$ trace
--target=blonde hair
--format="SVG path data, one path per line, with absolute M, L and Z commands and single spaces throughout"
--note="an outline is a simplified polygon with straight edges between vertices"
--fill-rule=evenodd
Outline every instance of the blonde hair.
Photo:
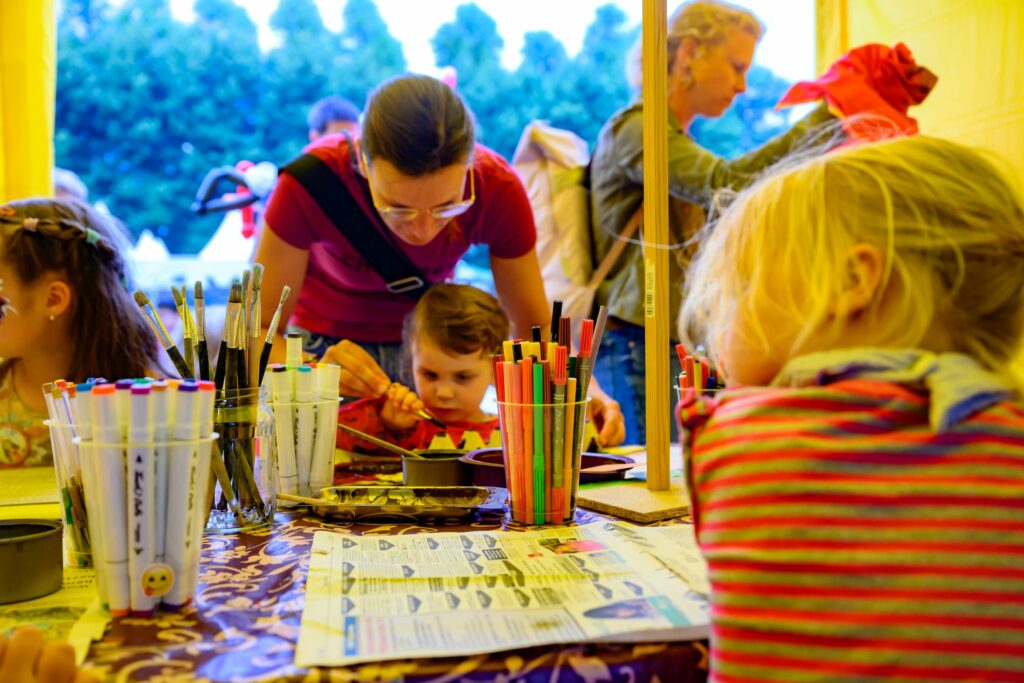
M 668 72 L 671 72 L 677 50 L 684 39 L 691 38 L 696 42 L 700 53 L 728 39 L 734 30 L 744 30 L 760 41 L 766 29 L 760 20 L 749 10 L 718 0 L 692 0 L 679 6 L 669 18 L 667 24 L 667 37 Z M 629 84 L 638 91 L 642 85 L 642 33 L 632 47 L 626 61 L 627 77 Z
M 704 342 L 717 362 L 726 330 L 740 314 L 764 345 L 772 332 L 758 317 L 758 311 L 777 311 L 796 320 L 802 331 L 789 351 L 791 357 L 816 350 L 843 347 L 841 321 L 830 315 L 832 304 L 847 286 L 849 252 L 856 244 L 871 243 L 885 255 L 885 271 L 866 314 L 878 346 L 960 351 L 996 372 L 1009 372 L 1024 331 L 1024 210 L 1018 195 L 993 163 L 976 151 L 946 140 L 917 136 L 847 148 L 799 162 L 785 170 L 768 175 L 740 194 L 705 236 L 688 276 L 679 323 L 681 339 Z M 886 299 L 886 315 L 879 315 L 883 295 Z

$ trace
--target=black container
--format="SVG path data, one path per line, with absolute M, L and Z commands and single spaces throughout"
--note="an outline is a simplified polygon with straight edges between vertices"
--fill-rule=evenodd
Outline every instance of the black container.
M 19 602 L 36 598 L 55 592 L 61 588 L 63 576 L 62 547 L 62 523 L 56 520 L 22 519 L 0 521 L 0 604 Z
M 471 470 L 471 486 L 506 487 L 506 480 L 502 447 L 490 447 L 472 451 L 463 456 L 462 460 Z M 581 453 L 580 484 L 584 484 L 625 478 L 625 474 L 635 462 L 631 457 L 593 453 Z M 611 472 L 586 472 L 590 468 L 613 465 L 621 465 L 621 469 Z
M 463 450 L 416 450 L 423 457 L 417 458 L 402 456 L 403 481 L 406 486 L 467 486 L 471 484 L 471 468 L 460 459 L 467 453 Z

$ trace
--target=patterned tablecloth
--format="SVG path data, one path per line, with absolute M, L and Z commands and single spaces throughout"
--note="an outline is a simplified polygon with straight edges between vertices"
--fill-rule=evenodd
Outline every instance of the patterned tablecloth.
M 92 645 L 87 663 L 111 681 L 402 681 L 459 683 L 473 681 L 578 681 L 582 682 L 705 681 L 707 673 L 707 644 L 699 642 L 626 645 L 573 644 L 530 648 L 464 658 L 396 661 L 341 669 L 303 670 L 292 665 L 304 601 L 308 558 L 314 532 L 323 529 L 345 534 L 410 534 L 473 529 L 500 529 L 501 517 L 485 517 L 468 524 L 429 527 L 397 524 L 340 524 L 296 512 L 281 512 L 273 527 L 250 534 L 206 536 L 204 543 L 199 589 L 194 605 L 178 613 L 158 613 L 154 618 L 124 618 L 113 621 L 103 640 Z M 598 515 L 579 510 L 576 522 L 585 523 L 602 519 Z

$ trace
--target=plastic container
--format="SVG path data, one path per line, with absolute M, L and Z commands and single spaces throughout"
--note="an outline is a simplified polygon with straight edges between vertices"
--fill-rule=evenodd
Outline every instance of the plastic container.
M 589 399 L 584 401 L 546 404 L 497 402 L 502 433 L 502 447 L 510 501 L 510 517 L 513 522 L 530 525 L 571 522 L 574 518 L 578 491 L 583 430 Z
M 91 548 L 88 529 L 88 519 L 84 501 L 85 497 L 78 448 L 75 439 L 77 435 L 75 426 L 53 420 L 46 420 L 49 431 L 63 524 L 62 540 L 64 564 L 73 567 L 88 567 L 92 565 Z

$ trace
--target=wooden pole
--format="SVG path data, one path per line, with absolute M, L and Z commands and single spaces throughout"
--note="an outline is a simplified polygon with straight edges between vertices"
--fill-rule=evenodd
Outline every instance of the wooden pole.
M 667 142 L 668 118 L 667 95 L 667 21 L 666 0 L 643 0 L 642 52 L 643 146 L 644 199 L 645 321 L 647 486 L 652 492 L 669 490 L 670 408 L 669 322 L 668 269 L 668 181 Z

